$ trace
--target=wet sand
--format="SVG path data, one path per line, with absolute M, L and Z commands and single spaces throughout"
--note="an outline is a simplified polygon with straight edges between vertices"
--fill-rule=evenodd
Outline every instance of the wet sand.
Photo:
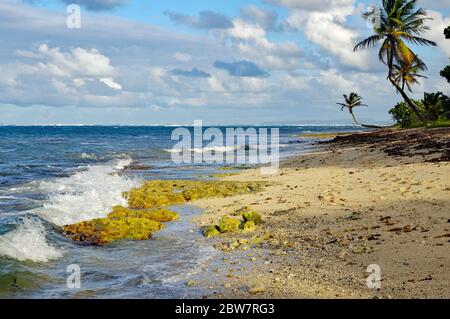
M 205 213 L 193 221 L 200 227 L 217 223 L 221 216 L 230 214 L 246 205 L 261 213 L 265 222 L 254 234 L 227 234 L 209 240 L 224 254 L 201 277 L 210 279 L 202 284 L 208 286 L 211 294 L 206 297 L 238 298 L 450 298 L 450 129 L 417 129 L 408 131 L 386 130 L 340 136 L 330 143 L 325 143 L 317 152 L 292 158 L 283 163 L 278 174 L 263 176 L 258 169 L 247 170 L 237 175 L 224 178 L 231 181 L 268 181 L 272 184 L 261 193 L 198 201 L 194 204 L 205 209 Z M 366 284 L 367 267 L 374 263 L 381 267 L 381 289 L 369 289 Z

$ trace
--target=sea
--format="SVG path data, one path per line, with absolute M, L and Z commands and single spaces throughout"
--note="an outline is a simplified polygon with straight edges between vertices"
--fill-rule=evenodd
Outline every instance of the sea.
M 203 212 L 192 204 L 173 207 L 181 216 L 179 221 L 168 224 L 166 228 L 146 241 L 123 241 L 103 246 L 89 246 L 76 243 L 65 237 L 60 230 L 63 225 L 105 217 L 114 205 L 127 205 L 122 193 L 142 184 L 146 180 L 177 179 L 211 180 L 211 175 L 222 173 L 221 167 L 230 164 L 218 163 L 178 163 L 173 161 L 172 156 L 177 141 L 171 139 L 175 126 L 0 126 L 0 298 L 198 298 L 209 293 L 206 288 L 188 286 L 186 282 L 206 269 L 208 263 L 220 254 L 202 237 L 201 232 L 191 221 L 192 217 Z M 279 129 L 280 135 L 279 145 L 281 159 L 311 151 L 318 147 L 318 141 L 311 138 L 298 138 L 301 133 L 353 132 L 361 129 L 344 126 L 311 126 L 290 125 L 269 127 Z M 236 149 L 215 147 L 214 152 L 233 152 L 242 147 L 248 149 L 248 145 L 236 145 Z M 74 281 L 75 269 L 80 269 L 79 282 Z M 202 152 L 207 143 L 203 147 L 193 152 Z M 226 127 L 218 127 L 225 134 Z

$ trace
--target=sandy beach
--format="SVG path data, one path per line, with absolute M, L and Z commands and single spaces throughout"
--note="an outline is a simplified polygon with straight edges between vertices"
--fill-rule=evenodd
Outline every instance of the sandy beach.
M 228 215 L 247 205 L 262 215 L 264 222 L 253 234 L 226 234 L 210 239 L 223 255 L 216 268 L 209 270 L 214 274 L 212 282 L 204 283 L 211 286 L 211 298 L 419 298 L 450 298 L 450 165 L 449 161 L 450 143 L 450 129 L 446 129 L 386 130 L 342 136 L 329 143 L 325 143 L 313 153 L 295 157 L 283 162 L 278 174 L 263 176 L 258 169 L 245 170 L 238 175 L 226 177 L 228 181 L 264 181 L 272 184 L 262 192 L 219 199 L 200 200 L 193 204 L 205 209 L 205 213 L 194 220 L 199 227 L 216 224 L 222 215 Z M 381 267 L 381 289 L 369 289 L 366 283 L 367 267 L 373 263 Z

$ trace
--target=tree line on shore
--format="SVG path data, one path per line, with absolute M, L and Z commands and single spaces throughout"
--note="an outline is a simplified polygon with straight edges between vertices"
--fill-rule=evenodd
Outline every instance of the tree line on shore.
M 429 18 L 425 9 L 421 8 L 416 9 L 417 0 L 382 0 L 382 4 L 378 11 L 374 7 L 362 14 L 363 19 L 370 22 L 377 21 L 373 29 L 374 33 L 354 47 L 354 51 L 371 48 L 381 43 L 378 55 L 379 60 L 387 67 L 388 72 L 387 79 L 402 97 L 403 101 L 394 106 L 389 112 L 398 125 L 404 127 L 427 126 L 450 126 L 450 98 L 441 92 L 424 93 L 423 100 L 413 100 L 408 94 L 413 92 L 413 86 L 419 83 L 419 79 L 427 79 L 421 72 L 427 71 L 427 64 L 410 48 L 410 44 L 437 47 L 435 42 L 419 36 L 430 29 L 425 23 Z M 356 125 L 368 127 L 377 127 L 359 123 L 353 111 L 355 107 L 368 106 L 362 103 L 362 97 L 358 94 L 353 92 L 348 95 L 344 95 L 345 103 L 337 103 L 342 109 L 347 108 Z M 439 73 L 450 83 L 450 64 Z M 445 38 L 450 40 L 450 26 L 444 30 Z

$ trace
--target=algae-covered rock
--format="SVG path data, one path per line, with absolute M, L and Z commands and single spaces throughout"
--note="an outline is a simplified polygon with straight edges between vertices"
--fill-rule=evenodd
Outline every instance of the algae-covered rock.
M 217 225 L 219 231 L 222 233 L 226 233 L 239 231 L 241 221 L 238 220 L 227 216 L 223 216 L 219 223 L 218 227 Z
M 133 210 L 119 206 L 115 206 L 112 212 L 107 217 L 111 219 L 132 218 L 141 218 L 150 219 L 159 222 L 171 222 L 179 219 L 179 214 L 173 211 L 164 208 L 153 210 Z
M 218 230 L 216 226 L 212 226 L 207 228 L 206 228 L 203 233 L 204 237 L 209 238 L 211 238 L 217 236 L 221 234 L 219 230 Z
M 182 181 L 174 180 L 162 181 L 147 181 L 141 186 L 123 194 L 130 208 L 119 206 L 114 207 L 112 212 L 105 218 L 65 226 L 64 230 L 66 235 L 76 241 L 98 245 L 106 244 L 114 241 L 123 239 L 144 240 L 149 238 L 155 232 L 165 227 L 161 222 L 169 222 L 179 219 L 179 214 L 162 207 L 185 203 L 198 199 L 216 197 L 225 197 L 237 194 L 260 191 L 267 183 L 259 182 L 200 181 Z M 215 236 L 222 232 L 230 232 L 239 231 L 240 221 L 225 217 L 218 226 L 210 229 L 207 237 Z
M 247 211 L 242 214 L 244 221 L 249 222 L 254 222 L 255 225 L 259 225 L 263 223 L 262 218 L 260 214 L 254 211 Z
M 146 209 L 151 208 L 171 205 L 184 203 L 185 199 L 181 192 L 175 192 L 176 186 L 176 182 L 166 181 L 150 181 L 145 183 L 141 187 L 132 189 L 129 193 L 126 193 L 126 197 L 128 198 L 128 203 L 131 208 L 142 209 Z
M 242 223 L 242 231 L 245 232 L 251 232 L 256 230 L 256 225 L 254 221 L 247 221 Z
M 92 220 L 70 225 L 64 227 L 65 234 L 70 238 L 75 241 L 95 245 L 101 245 L 110 243 L 114 241 L 125 239 L 132 240 L 145 240 L 151 237 L 153 233 L 157 232 L 165 227 L 162 223 L 150 219 L 142 218 L 128 218 L 114 219 L 105 218 Z
M 143 186 L 136 188 L 125 194 L 127 198 L 130 208 L 145 209 L 180 204 L 199 199 L 215 197 L 225 197 L 243 193 L 254 192 L 261 190 L 264 184 L 260 182 L 242 182 L 220 181 L 147 181 Z

